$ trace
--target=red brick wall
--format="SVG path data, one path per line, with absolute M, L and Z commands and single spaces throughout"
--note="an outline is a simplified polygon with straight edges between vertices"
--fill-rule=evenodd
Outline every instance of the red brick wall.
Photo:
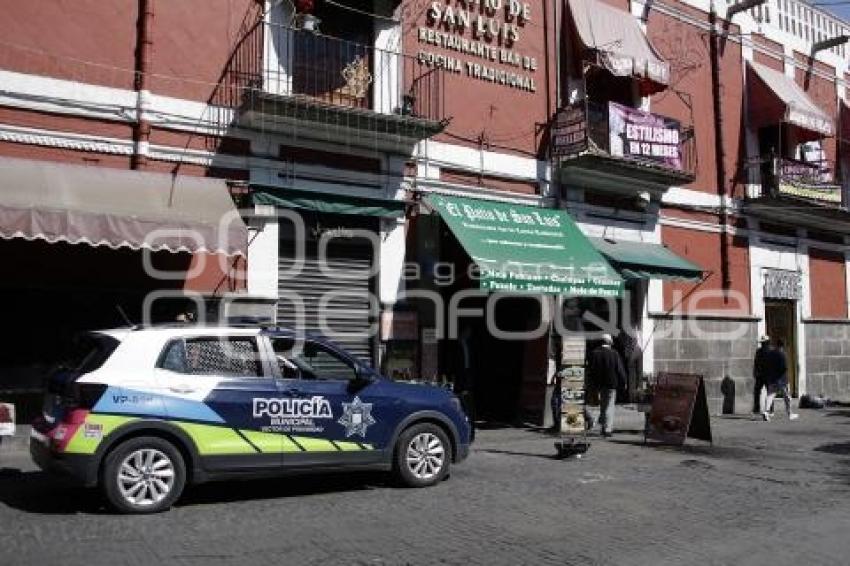
M 186 270 L 187 276 L 183 285 L 183 290 L 219 296 L 229 292 L 241 291 L 246 289 L 247 264 L 245 257 L 239 256 L 229 257 L 218 254 L 208 254 L 198 253 L 192 255 L 191 262 Z
M 0 156 L 13 157 L 25 159 L 44 160 L 76 164 L 81 165 L 104 166 L 122 169 L 130 169 L 130 155 L 118 155 L 70 149 L 32 145 L 10 142 L 0 141 Z
M 126 89 L 133 89 L 139 0 L 56 0 L 16 1 L 5 0 L 0 21 L 0 36 L 5 44 L 0 51 L 0 67 L 10 70 Z M 152 48 L 150 89 L 160 94 L 203 101 L 210 97 L 238 40 L 257 19 L 262 3 L 252 0 L 153 0 L 154 16 L 151 30 Z
M 756 62 L 783 73 L 784 63 L 782 58 L 783 50 L 782 45 L 761 35 L 755 34 L 753 40 L 756 46 L 753 53 L 753 57 Z
M 729 251 L 729 262 L 731 279 L 730 300 L 725 301 L 722 292 L 720 242 L 720 234 L 696 231 L 672 226 L 662 226 L 662 241 L 670 250 L 702 267 L 709 275 L 702 284 L 693 284 L 665 282 L 663 286 L 664 304 L 664 311 L 687 312 L 731 311 L 737 314 L 749 314 L 750 294 L 748 243 L 745 238 L 728 236 L 730 240 Z
M 214 95 L 216 83 L 220 81 L 231 54 L 239 41 L 259 18 L 262 3 L 255 0 L 160 0 L 155 2 L 151 71 L 150 89 L 158 94 L 194 100 L 206 101 Z
M 0 8 L 0 35 L 4 44 L 0 49 L 0 66 L 4 69 L 126 89 L 133 88 L 134 53 L 138 12 L 138 0 L 49 0 L 24 1 L 5 0 Z
M 717 193 L 717 177 L 714 165 L 716 158 L 714 133 L 715 131 L 709 41 L 706 31 L 678 20 L 658 10 L 651 10 L 647 25 L 647 34 L 655 47 L 671 65 L 671 88 L 652 97 L 651 108 L 653 112 L 676 118 L 685 123 L 692 123 L 691 111 L 674 90 L 685 93 L 691 99 L 698 157 L 696 179 L 688 188 L 713 193 Z M 729 194 L 738 189 L 735 184 L 740 156 L 744 143 L 741 126 L 742 96 L 743 89 L 741 48 L 739 44 L 727 40 L 719 49 L 722 104 L 723 132 L 725 149 L 726 189 Z M 673 2 L 677 10 L 685 12 L 694 18 L 707 22 L 708 15 L 678 2 Z M 730 31 L 735 32 L 738 27 L 732 26 Z
M 843 254 L 815 248 L 809 248 L 809 269 L 811 300 L 811 315 L 815 318 L 848 318 L 845 262 Z
M 538 188 L 536 182 L 527 182 L 503 179 L 485 175 L 481 176 L 462 171 L 456 171 L 445 168 L 441 170 L 440 180 L 443 181 L 468 185 L 477 185 L 483 187 L 505 191 L 527 194 L 535 194 Z
M 132 130 L 129 123 L 84 118 L 46 113 L 39 111 L 0 107 L 0 123 L 17 126 L 36 128 L 55 131 L 67 132 L 121 139 L 130 139 Z
M 531 7 L 531 19 L 518 27 L 519 39 L 509 48 L 519 54 L 536 59 L 537 70 L 532 71 L 447 49 L 419 40 L 419 28 L 446 32 L 446 28 L 429 20 L 429 8 L 433 2 L 422 0 L 406 0 L 402 9 L 411 18 L 405 22 L 403 44 L 405 53 L 416 58 L 421 51 L 445 55 L 461 60 L 463 67 L 460 73 L 446 72 L 443 93 L 445 114 L 451 121 L 445 132 L 435 138 L 440 141 L 526 155 L 537 155 L 541 141 L 545 140 L 545 125 L 554 110 L 555 98 L 555 79 L 554 56 L 549 63 L 549 108 L 547 108 L 546 57 L 546 39 L 549 39 L 550 53 L 555 53 L 555 24 L 552 10 L 554 3 L 541 0 L 523 0 Z M 490 83 L 468 75 L 466 62 L 481 64 L 501 70 L 511 71 L 534 78 L 536 92 L 530 92 L 499 84 Z M 459 2 L 442 0 L 436 3 L 443 7 L 450 6 L 454 9 L 463 9 Z M 455 36 L 473 40 L 472 31 L 468 28 L 461 33 L 450 33 Z M 494 39 L 486 44 L 499 48 L 499 42 Z M 505 21 L 502 10 L 494 19 Z M 544 19 L 544 6 L 548 6 L 550 14 Z

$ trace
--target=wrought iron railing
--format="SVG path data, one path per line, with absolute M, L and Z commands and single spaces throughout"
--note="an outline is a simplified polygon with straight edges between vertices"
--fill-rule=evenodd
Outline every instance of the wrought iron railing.
M 755 197 L 768 197 L 789 196 L 802 198 L 826 204 L 840 206 L 844 203 L 842 187 L 831 162 L 827 160 L 809 161 L 803 161 L 787 158 L 772 157 L 768 155 L 761 159 L 761 191 Z
M 693 127 L 662 115 L 639 111 L 609 102 L 586 101 L 578 103 L 586 105 L 588 149 L 639 165 L 670 171 L 692 176 L 696 169 L 696 151 Z
M 294 98 L 307 104 L 399 115 L 439 122 L 444 118 L 443 70 L 422 64 L 419 60 L 396 51 L 376 48 L 309 31 L 271 23 L 260 23 L 246 35 L 231 60 L 229 78 L 231 98 L 244 97 L 246 93 Z

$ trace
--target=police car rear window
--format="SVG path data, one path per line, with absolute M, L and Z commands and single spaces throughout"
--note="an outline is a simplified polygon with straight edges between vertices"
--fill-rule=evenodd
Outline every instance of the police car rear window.
M 165 348 L 159 360 L 158 367 L 178 373 L 193 375 L 219 375 L 239 377 L 257 377 L 262 375 L 256 342 L 253 338 L 231 338 L 205 337 L 171 341 Z
M 58 367 L 80 374 L 88 373 L 100 368 L 119 345 L 119 341 L 109 336 L 102 334 L 89 333 L 77 336 L 64 353 L 62 361 Z

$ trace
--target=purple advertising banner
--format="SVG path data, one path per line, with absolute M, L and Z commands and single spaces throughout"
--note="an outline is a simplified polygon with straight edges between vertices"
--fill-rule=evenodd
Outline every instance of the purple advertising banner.
M 611 155 L 637 159 L 644 161 L 651 161 L 670 168 L 682 169 L 682 158 L 680 140 L 680 123 L 673 119 L 610 102 L 608 112 Z

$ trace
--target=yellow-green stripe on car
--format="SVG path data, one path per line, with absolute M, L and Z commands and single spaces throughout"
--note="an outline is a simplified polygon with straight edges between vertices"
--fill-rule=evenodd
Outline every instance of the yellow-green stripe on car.
M 194 442 L 200 456 L 247 454 L 258 452 L 251 444 L 236 431 L 231 428 L 175 421 L 173 423 L 187 433 Z
M 329 452 L 342 451 L 360 451 L 373 449 L 372 445 L 363 445 L 355 442 L 341 441 L 336 440 L 332 441 L 311 437 L 295 436 L 291 437 L 283 434 L 270 433 L 250 430 L 240 429 L 239 433 L 244 436 L 247 440 L 263 453 Z
M 219 455 L 237 455 L 257 453 L 281 453 L 359 451 L 374 449 L 371 445 L 345 441 L 332 441 L 315 437 L 294 436 L 250 430 L 236 430 L 225 426 L 173 421 L 167 421 L 183 430 L 191 438 L 200 456 Z M 119 427 L 140 420 L 136 417 L 101 414 L 89 414 L 68 443 L 65 452 L 75 454 L 94 454 L 102 440 Z
M 307 452 L 335 452 L 337 449 L 330 440 L 308 437 L 292 437 L 293 440 Z
M 263 453 L 298 452 L 302 452 L 301 448 L 285 435 L 248 430 L 238 431 Z
M 332 442 L 337 446 L 339 450 L 344 451 L 361 451 L 365 449 L 355 442 L 337 441 Z
M 94 454 L 103 438 L 104 438 L 117 428 L 125 424 L 138 420 L 138 417 L 129 417 L 113 415 L 99 414 L 88 414 L 83 424 L 79 426 L 74 435 L 68 443 L 65 449 L 65 453 L 76 454 Z

